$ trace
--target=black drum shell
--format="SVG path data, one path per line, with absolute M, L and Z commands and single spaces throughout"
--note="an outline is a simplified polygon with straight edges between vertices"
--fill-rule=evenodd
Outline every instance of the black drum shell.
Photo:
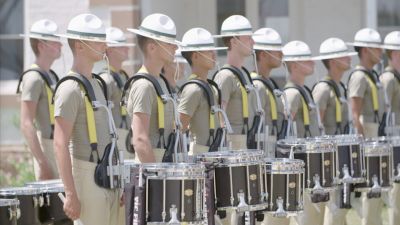
M 11 205 L 7 206 L 0 206 L 0 224 L 3 225 L 17 225 L 17 218 L 12 218 L 10 221 L 10 216 L 9 211 L 10 207 L 13 211 L 17 210 L 17 205 Z
M 361 152 L 362 151 L 361 146 L 360 144 L 350 144 L 348 145 L 338 145 L 338 151 L 337 155 L 338 161 L 337 166 L 338 166 L 337 170 L 339 171 L 339 179 L 343 178 L 344 174 L 342 170 L 345 164 L 346 164 L 349 170 L 350 175 L 354 178 L 362 178 L 363 176 L 363 169 L 362 158 L 363 156 Z
M 58 196 L 58 192 L 44 192 L 46 193 L 42 193 L 42 195 L 44 199 L 44 204 L 43 206 L 39 208 L 39 221 L 43 223 L 51 222 L 54 221 L 58 221 L 67 220 L 68 218 L 65 213 L 63 209 L 63 204 L 59 197 Z M 47 200 L 47 196 L 48 194 L 50 201 L 50 205 Z M 64 191 L 62 193 L 65 195 Z
M 375 174 L 378 179 L 380 187 L 390 187 L 391 178 L 390 174 L 391 172 L 390 161 L 390 157 L 389 155 L 386 155 L 382 156 L 371 156 L 365 157 L 366 161 L 365 159 L 367 174 L 366 181 L 370 181 L 368 182 L 361 183 L 356 185 L 356 189 L 359 188 L 370 188 L 374 185 L 373 184 L 372 178 Z M 381 174 L 380 169 L 382 169 L 382 178 L 380 174 L 380 172 Z M 383 181 L 381 184 L 381 180 Z
M 248 205 L 256 205 L 266 203 L 261 201 L 261 196 L 260 196 L 263 191 L 260 184 L 261 180 L 261 165 L 259 164 L 239 165 L 219 166 L 215 168 L 215 190 L 216 196 L 217 208 L 222 209 L 232 207 L 236 207 L 239 203 L 238 193 L 243 191 L 245 200 Z M 231 184 L 230 177 L 232 177 L 232 186 L 233 194 L 231 194 L 231 188 Z M 233 205 L 231 203 L 231 195 L 234 198 Z M 249 171 L 249 176 L 247 176 L 247 167 Z M 251 200 L 248 199 L 249 193 L 251 197 Z M 248 186 L 250 186 L 250 191 L 248 187 Z
M 34 207 L 34 200 L 32 199 L 36 198 L 39 199 L 39 194 L 36 194 L 32 195 L 0 195 L 0 198 L 17 198 L 20 202 L 21 217 L 18 219 L 17 224 L 20 225 L 39 225 L 41 224 L 39 220 L 39 208 L 38 206 Z

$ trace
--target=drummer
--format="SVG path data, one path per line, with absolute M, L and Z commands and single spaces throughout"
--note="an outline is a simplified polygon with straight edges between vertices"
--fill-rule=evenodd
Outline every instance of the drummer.
M 381 38 L 378 32 L 369 28 L 365 28 L 358 31 L 355 36 L 353 43 L 347 43 L 353 46 L 359 57 L 361 63 L 351 72 L 348 83 L 348 98 L 351 104 L 352 118 L 357 132 L 367 138 L 377 137 L 379 124 L 384 106 L 384 97 L 382 88 L 380 86 L 377 73 L 372 68 L 380 62 L 382 53 L 381 44 Z M 355 207 L 360 204 L 360 216 L 362 220 L 362 225 L 378 225 L 382 224 L 381 214 L 382 208 L 382 202 L 381 198 L 368 198 L 366 191 L 360 197 L 356 192 L 356 198 L 353 202 Z
M 127 103 L 127 110 L 132 119 L 131 125 L 133 136 L 132 142 L 135 152 L 135 160 L 143 163 L 160 162 L 164 154 L 166 145 L 166 140 L 173 131 L 173 105 L 170 101 L 162 105 L 164 110 L 158 109 L 158 98 L 155 87 L 148 79 L 139 79 L 129 85 L 130 86 Z M 144 19 L 138 29 L 127 29 L 137 35 L 138 45 L 144 56 L 144 62 L 138 73 L 145 74 L 156 80 L 164 93 L 169 94 L 167 85 L 160 77 L 161 70 L 166 65 L 173 62 L 175 52 L 177 48 L 176 35 L 176 28 L 172 19 L 164 14 L 151 14 Z M 158 114 L 159 111 L 163 111 L 163 116 Z M 159 122 L 165 122 L 161 128 Z
M 119 206 L 119 190 L 100 187 L 94 180 L 95 169 L 105 152 L 106 147 L 111 141 L 108 115 L 105 108 L 92 109 L 92 105 L 84 93 L 88 93 L 87 89 L 75 80 L 66 80 L 60 83 L 54 97 L 55 125 L 54 144 L 57 163 L 64 186 L 66 197 L 64 205 L 64 210 L 67 216 L 73 220 L 80 218 L 83 224 L 92 224 L 101 225 L 118 224 Z M 66 34 L 60 35 L 67 38 L 73 54 L 73 63 L 70 73 L 65 77 L 85 80 L 85 86 L 92 89 L 94 97 L 99 104 L 106 105 L 106 99 L 102 88 L 91 73 L 95 62 L 102 60 L 106 49 L 106 31 L 102 21 L 97 16 L 90 14 L 79 14 L 69 22 Z
M 123 62 L 129 58 L 129 48 L 134 46 L 136 44 L 128 43 L 124 34 L 119 28 L 114 27 L 106 28 L 106 36 L 107 40 L 117 42 L 115 43 L 109 43 L 106 52 L 108 59 L 110 72 L 106 66 L 98 75 L 106 82 L 108 98 L 112 103 L 112 108 L 113 118 L 118 130 L 118 150 L 123 151 L 124 153 L 124 158 L 133 158 L 133 154 L 127 151 L 126 145 L 128 136 L 128 132 L 130 125 L 130 120 L 127 114 L 125 107 L 119 106 L 124 85 L 128 78 L 126 71 L 122 67 Z
M 183 46 L 181 51 L 182 55 L 191 66 L 192 72 L 187 83 L 182 86 L 180 94 L 180 101 L 178 109 L 183 127 L 184 131 L 190 130 L 190 134 L 191 140 L 189 154 L 195 155 L 209 151 L 210 147 L 214 140 L 218 140 L 215 132 L 218 127 L 219 122 L 217 114 L 211 107 L 219 107 L 218 96 L 218 86 L 212 81 L 207 79 L 209 71 L 215 67 L 216 59 L 216 50 L 225 50 L 225 47 L 215 47 L 214 40 L 210 32 L 202 28 L 192 28 L 185 33 L 182 40 Z M 213 103 L 209 102 L 208 98 L 212 98 Z
M 291 116 L 296 124 L 297 130 L 297 137 L 301 138 L 308 137 L 312 137 L 320 135 L 318 128 L 317 113 L 314 101 L 311 92 L 307 86 L 305 86 L 305 79 L 314 72 L 315 59 L 311 55 L 311 51 L 308 45 L 301 41 L 291 41 L 283 47 L 283 60 L 287 67 L 289 73 L 288 80 L 284 88 L 287 99 L 287 105 L 290 109 Z
M 326 76 L 314 86 L 312 93 L 315 101 L 319 107 L 319 113 L 327 135 L 335 135 L 344 134 L 345 125 L 348 120 L 348 114 L 346 100 L 346 91 L 345 86 L 341 81 L 344 72 L 351 68 L 351 56 L 358 54 L 355 52 L 349 52 L 347 46 L 343 40 L 336 38 L 328 38 L 320 45 L 320 56 L 316 57 L 321 60 L 328 72 Z M 330 201 L 327 205 L 327 209 L 325 213 L 325 220 L 324 225 L 344 225 L 346 222 L 346 215 L 349 209 L 338 209 L 336 203 L 340 196 L 335 194 L 337 192 L 330 192 Z
M 283 47 L 283 61 L 287 64 L 287 68 L 289 73 L 288 81 L 284 89 L 290 110 L 291 116 L 296 123 L 297 129 L 297 137 L 301 138 L 306 137 L 312 137 L 320 135 L 319 133 L 316 116 L 317 112 L 311 92 L 304 84 L 306 77 L 312 74 L 314 70 L 314 62 L 315 58 L 311 56 L 311 51 L 306 43 L 299 41 L 291 41 Z M 305 192 L 304 195 L 304 213 L 296 217 L 299 225 L 319 224 L 323 224 L 325 203 L 311 203 L 311 195 Z
M 357 54 L 356 52 L 349 52 L 347 47 L 343 40 L 336 38 L 329 38 L 323 42 L 320 47 L 320 56 L 315 58 L 322 60 L 323 64 L 328 71 L 328 74 L 314 86 L 312 93 L 315 101 L 319 108 L 320 117 L 325 129 L 325 133 L 328 135 L 345 134 L 344 130 L 347 122 L 348 122 L 348 108 L 346 102 L 346 89 L 344 83 L 341 82 L 344 72 L 350 69 L 351 65 L 351 60 L 350 56 L 353 56 Z
M 261 106 L 265 112 L 265 125 L 268 126 L 268 140 L 265 149 L 267 157 L 275 157 L 275 146 L 278 133 L 280 131 L 284 115 L 283 110 L 283 104 L 281 98 L 275 96 L 274 90 L 280 90 L 277 84 L 270 76 L 271 70 L 281 67 L 282 53 L 281 49 L 282 47 L 282 41 L 278 32 L 271 28 L 261 28 L 254 33 L 253 38 L 255 42 L 253 48 L 255 51 L 257 65 L 256 70 L 251 73 L 251 76 L 254 84 L 258 90 L 261 102 Z
M 247 149 L 247 135 L 251 125 L 253 124 L 253 119 L 255 115 L 256 98 L 253 92 L 247 92 L 245 86 L 252 85 L 250 75 L 247 70 L 243 67 L 245 59 L 252 55 L 254 42 L 252 38 L 252 27 L 248 19 L 240 15 L 233 15 L 224 20 L 221 27 L 221 34 L 214 37 L 221 38 L 225 46 L 228 47 L 227 62 L 217 73 L 213 79 L 218 85 L 221 91 L 222 108 L 227 112 L 227 116 L 232 126 L 234 133 L 227 136 L 227 140 L 233 149 Z M 238 77 L 242 77 L 243 84 Z
M 53 149 L 53 137 L 54 121 L 53 116 L 54 112 L 51 100 L 53 96 L 54 87 L 58 80 L 57 76 L 51 68 L 54 61 L 60 57 L 61 53 L 61 47 L 60 38 L 55 35 L 58 28 L 56 24 L 50 20 L 45 19 L 35 22 L 32 26 L 29 35 L 31 47 L 36 58 L 35 63 L 26 71 L 21 76 L 17 90 L 17 93 L 21 93 L 21 130 L 27 142 L 29 148 L 34 158 L 34 170 L 36 180 L 44 180 L 57 178 L 59 177 Z
M 400 31 L 393 31 L 386 36 L 384 40 L 384 49 L 386 49 L 386 54 L 388 58 L 389 65 L 386 67 L 384 72 L 380 75 L 380 79 L 387 94 L 389 102 L 391 106 L 391 111 L 394 115 L 395 120 L 393 121 L 395 126 L 400 127 L 400 63 Z M 400 183 L 392 183 L 393 187 L 389 194 L 389 198 L 391 202 L 388 212 L 389 212 L 389 224 L 392 225 L 398 224 L 398 221 L 400 221 Z M 397 165 L 394 165 L 394 169 L 397 169 Z

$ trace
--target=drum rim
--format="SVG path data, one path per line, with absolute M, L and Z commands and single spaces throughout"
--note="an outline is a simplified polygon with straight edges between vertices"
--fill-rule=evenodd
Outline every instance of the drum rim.
M 286 139 L 282 139 L 277 141 L 276 145 L 277 151 L 279 151 L 283 153 L 287 153 L 290 152 L 292 147 L 294 147 L 293 152 L 294 154 L 305 153 L 325 153 L 334 152 L 337 150 L 337 146 L 335 141 L 330 140 L 326 140 L 316 137 L 312 138 L 306 138 Z M 322 148 L 318 148 L 314 149 L 310 148 L 310 145 L 314 145 L 318 147 L 318 143 L 323 144 Z
M 0 207 L 9 206 L 19 206 L 20 203 L 18 199 L 16 198 L 0 198 Z
M 0 189 L 0 196 L 5 196 L 22 195 L 35 195 L 40 194 L 40 189 L 32 187 L 28 187 L 24 186 L 26 187 L 8 187 Z

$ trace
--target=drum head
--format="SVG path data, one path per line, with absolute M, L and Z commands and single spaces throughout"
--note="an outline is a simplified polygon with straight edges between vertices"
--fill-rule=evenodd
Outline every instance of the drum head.
M 390 155 L 392 150 L 392 147 L 389 141 L 388 140 L 376 139 L 367 139 L 363 144 L 365 157 L 366 156 L 383 156 Z

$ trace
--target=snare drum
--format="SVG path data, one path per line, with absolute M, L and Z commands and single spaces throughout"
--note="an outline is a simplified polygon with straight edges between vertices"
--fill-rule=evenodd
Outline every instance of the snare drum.
M 0 224 L 3 225 L 17 225 L 17 221 L 20 216 L 19 201 L 18 199 L 0 199 Z
M 366 182 L 358 184 L 355 189 L 357 191 L 365 191 L 379 193 L 382 191 L 387 191 L 391 188 L 392 170 L 392 147 L 388 141 L 383 139 L 369 139 L 364 142 L 364 148 L 366 168 Z
M 263 152 L 261 151 L 245 150 L 237 150 L 233 151 L 222 151 L 205 153 L 197 156 L 198 162 L 214 165 L 214 181 L 215 199 L 218 211 L 224 211 L 228 209 L 233 209 L 239 212 L 248 211 L 255 211 L 265 209 L 267 206 L 266 195 L 262 180 L 262 164 Z
M 266 212 L 278 217 L 294 216 L 303 211 L 303 207 L 304 173 L 304 163 L 302 160 L 282 158 L 266 158 L 263 163 L 264 179 L 264 185 L 266 188 L 268 195 L 268 207 L 266 208 Z
M 288 156 L 292 150 L 294 159 L 304 160 L 305 164 L 305 190 L 311 193 L 311 198 L 313 203 L 324 202 L 329 201 L 329 191 L 333 190 L 336 186 L 337 180 L 335 164 L 336 156 L 336 146 L 334 142 L 326 139 L 316 138 L 307 138 L 305 139 L 300 138 L 296 139 L 287 139 L 279 140 L 277 144 L 277 149 L 279 153 Z
M 64 187 L 61 180 L 57 179 L 58 180 L 50 180 L 34 182 L 26 183 L 26 186 L 35 188 L 40 190 L 40 194 L 44 201 L 43 206 L 39 208 L 39 221 L 43 223 L 54 222 L 66 220 L 69 220 L 65 213 L 63 209 L 63 203 L 58 196 L 58 193 L 64 193 Z
M 41 224 L 38 217 L 39 213 L 39 207 L 43 205 L 44 201 L 40 194 L 40 190 L 36 188 L 26 187 L 17 187 L 13 188 L 8 188 L 0 189 L 0 198 L 7 199 L 18 199 L 20 203 L 20 207 L 21 215 L 18 221 L 18 225 L 39 225 Z
M 363 139 L 361 135 L 357 135 L 340 135 L 326 136 L 320 137 L 325 139 L 335 141 L 337 148 L 336 166 L 338 177 L 338 182 L 341 183 L 345 182 L 348 183 L 361 183 L 365 181 L 365 166 L 363 144 Z
M 134 212 L 142 210 L 145 214 L 145 222 L 148 224 L 171 223 L 204 224 L 205 217 L 204 200 L 204 192 L 205 170 L 204 165 L 191 163 L 161 163 L 135 164 L 130 161 L 124 161 L 125 167 L 129 167 L 131 171 L 131 181 L 136 177 L 142 177 L 142 185 L 137 185 L 133 194 L 134 203 L 132 208 Z M 140 186 L 142 186 L 143 192 L 137 191 Z M 138 221 L 138 224 L 142 224 L 144 221 Z M 132 217 L 135 221 L 136 214 Z M 144 199 L 143 203 L 138 199 Z

